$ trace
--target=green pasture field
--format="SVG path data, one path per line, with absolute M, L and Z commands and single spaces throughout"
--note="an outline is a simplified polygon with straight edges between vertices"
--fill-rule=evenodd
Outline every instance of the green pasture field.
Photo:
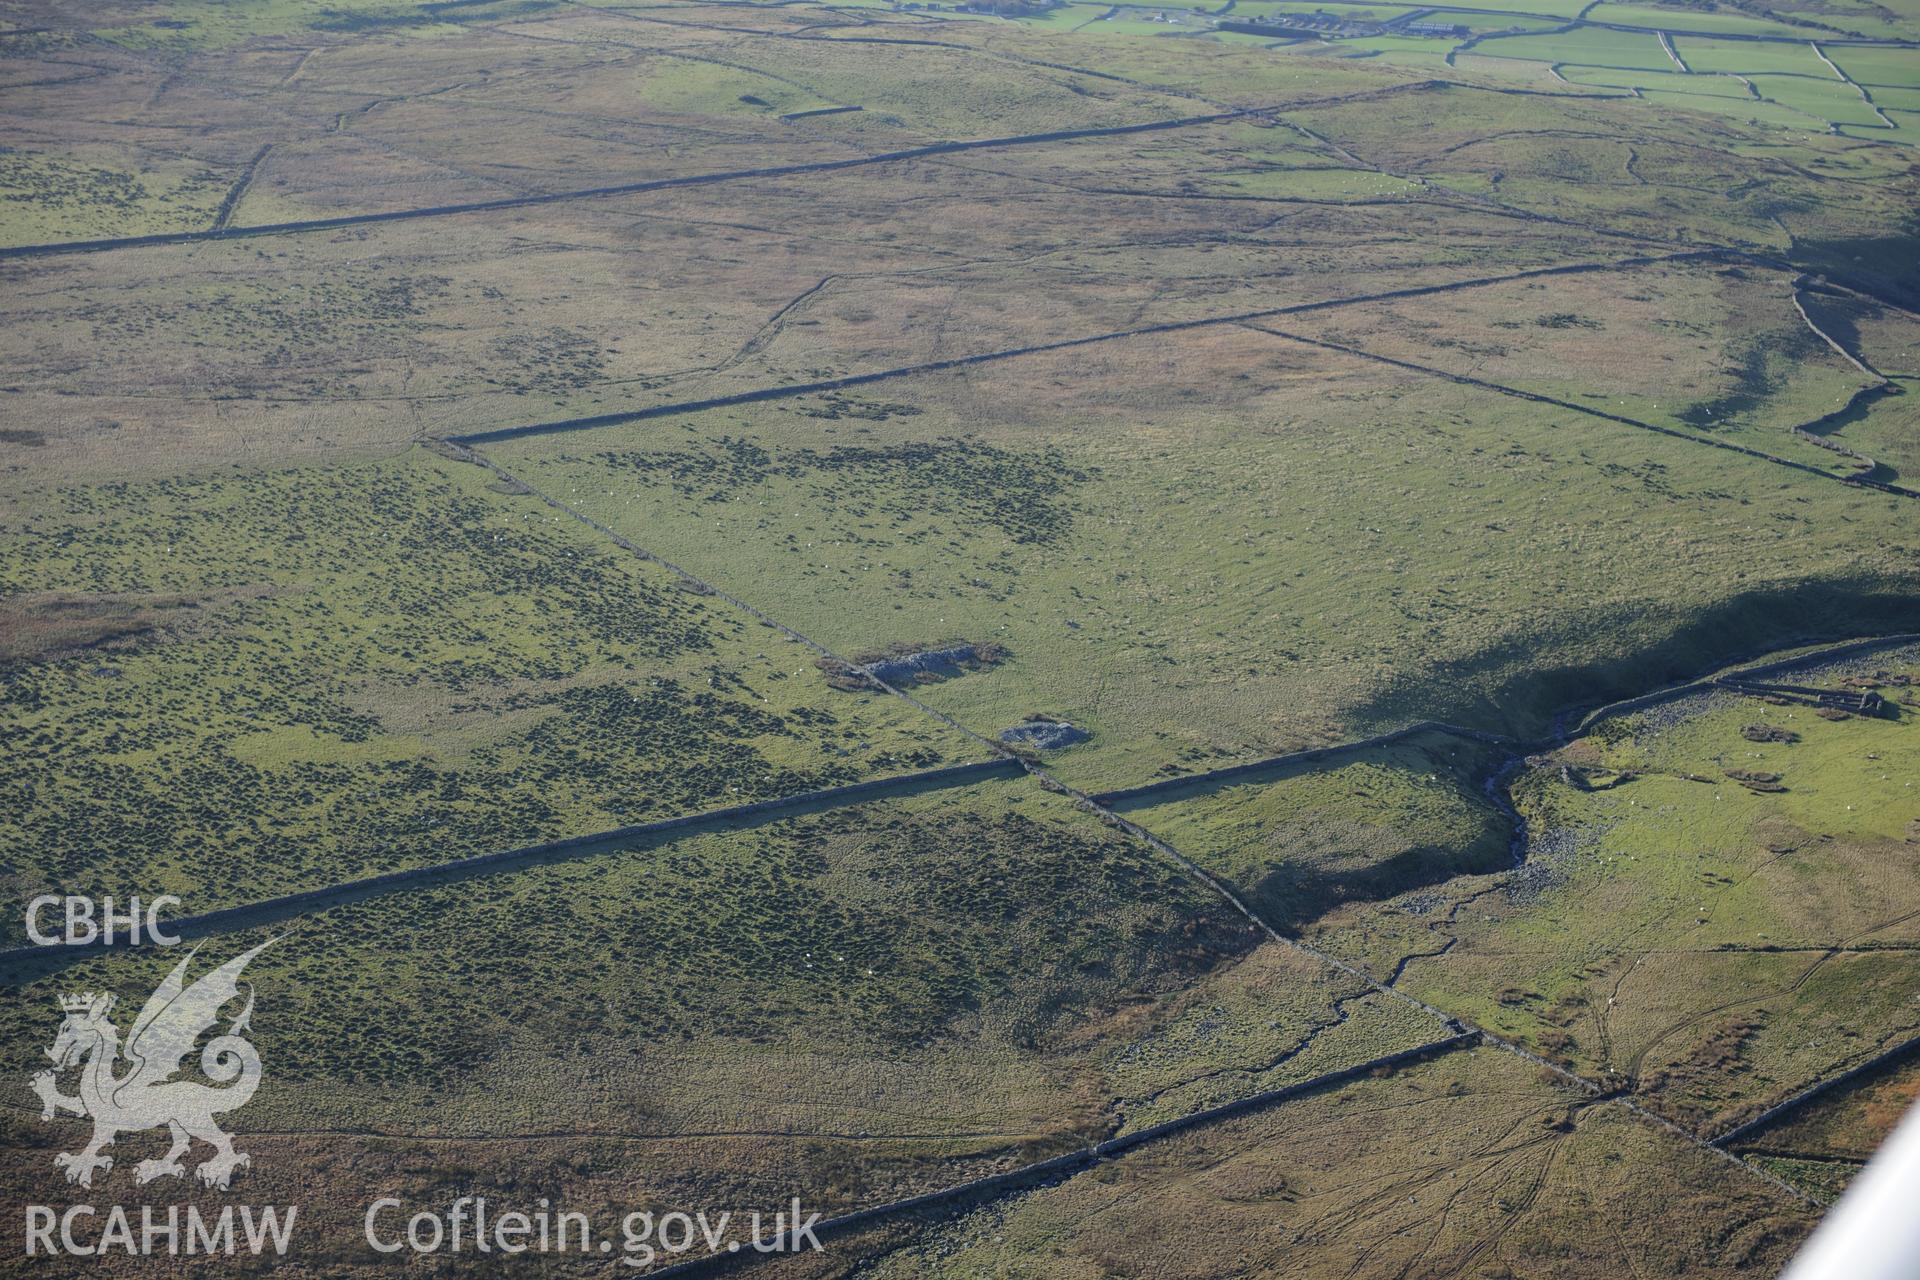
M 1174 93 L 1186 94 L 1188 108 L 1205 110 L 1205 104 L 1268 107 L 1371 90 L 1404 83 L 1413 78 L 1407 71 L 1384 64 L 1356 65 L 1348 61 L 1293 56 L 1301 49 L 1270 50 L 1271 40 L 1210 34 L 1173 39 L 1118 39 L 1103 43 L 1100 36 L 1114 25 L 1100 21 L 1079 31 L 1067 47 L 1073 54 L 1066 61 Z M 1009 56 L 1056 60 L 1064 51 L 1053 34 L 1031 30 L 1023 23 L 994 24 L 993 49 Z M 1148 22 L 1149 31 L 1165 34 L 1178 29 Z
M 1023 28 L 1030 28 L 1061 35 L 1095 34 L 1113 37 L 1160 36 L 1184 32 L 1195 33 L 1209 30 L 1212 22 L 1197 13 L 1174 5 L 1162 10 L 1151 10 L 1125 5 L 1114 13 L 1114 6 L 1094 3 L 1061 5 L 1038 13 L 1017 15 L 1009 20 Z M 1175 21 L 1153 21 L 1149 14 L 1165 12 Z
M 1441 66 L 1447 51 L 1456 42 L 1420 37 L 1383 36 L 1338 40 L 1336 47 L 1341 56 L 1377 56 L 1411 68 L 1432 68 Z
M 1482 44 L 1476 51 L 1490 57 L 1501 57 L 1585 66 L 1654 71 L 1674 69 L 1654 35 L 1611 31 L 1593 28 L 1582 28 L 1571 32 L 1516 37 Z
M 1675 49 L 1696 73 L 1726 72 L 1750 76 L 1758 74 L 1802 75 L 1814 79 L 1831 81 L 1835 79 L 1808 44 L 1787 44 L 1715 40 L 1681 36 L 1674 39 Z
M 1856 81 L 1873 89 L 1881 88 L 1913 90 L 1920 89 L 1920 50 L 1845 46 L 1822 47 L 1826 55 Z
M 1681 111 L 1712 111 L 1742 125 L 1764 125 L 1778 129 L 1811 129 L 1819 124 L 1804 112 L 1753 96 L 1739 80 L 1715 75 L 1662 75 L 1656 71 L 1598 71 L 1589 67 L 1565 67 L 1562 74 L 1579 83 L 1607 83 L 1624 85 L 1637 80 L 1642 99 Z
M 1209 41 L 1224 46 L 1240 46 L 1257 48 L 1276 52 L 1300 42 L 1297 37 L 1283 37 L 1278 39 L 1271 37 L 1232 32 L 1215 32 L 1205 38 Z
M 1819 80 L 1798 76 L 1755 75 L 1750 77 L 1761 95 L 1792 109 L 1838 124 L 1879 125 L 1880 121 L 1854 87 L 1831 77 Z
M 1518 83 L 1551 91 L 1577 92 L 1577 87 L 1555 79 L 1551 63 L 1544 61 L 1530 61 L 1480 53 L 1481 45 L 1465 52 L 1456 51 L 1453 64 L 1456 71 L 1490 83 Z
M 1747 88 L 1732 76 L 1701 74 L 1688 75 L 1674 71 L 1639 71 L 1577 66 L 1562 67 L 1561 74 L 1576 84 L 1623 88 L 1636 88 L 1659 96 L 1657 100 L 1692 109 L 1722 110 L 1739 115 L 1739 103 L 1754 104 L 1754 99 Z M 1723 104 L 1719 99 L 1732 100 L 1733 105 Z M 1687 100 L 1696 98 L 1710 101 L 1692 102 Z
M 9 938 L 19 937 L 24 901 L 52 885 L 92 894 L 174 892 L 190 913 L 408 867 L 970 758 L 984 751 L 893 699 L 821 688 L 808 650 L 609 545 L 535 501 L 489 490 L 485 471 L 419 451 L 365 465 L 46 491 L 9 521 L 0 590 L 10 640 L 4 668 L 5 795 Z
M 1563 24 L 1557 18 L 1545 17 L 1531 17 L 1523 15 L 1508 16 L 1496 14 L 1462 14 L 1451 15 L 1475 32 L 1484 31 L 1547 32 Z
M 1273 2 L 1245 4 L 1236 3 L 1233 9 L 1223 20 L 1246 20 L 1256 17 L 1297 14 L 1324 14 L 1356 22 L 1386 23 L 1418 11 L 1415 7 L 1400 5 L 1385 5 L 1361 3 L 1312 3 L 1307 0 L 1277 0 Z
M 1429 21 L 1453 21 L 1476 34 L 1491 32 L 1546 32 L 1564 24 L 1555 18 L 1543 17 L 1531 17 L 1493 13 L 1446 13 L 1436 15 Z M 1499 41 L 1489 42 L 1497 47 Z
M 1673 108 L 1694 111 L 1711 111 L 1750 125 L 1764 125 L 1784 129 L 1803 129 L 1819 126 L 1807 113 L 1794 110 L 1771 100 L 1755 100 L 1745 97 L 1743 89 L 1741 98 L 1703 94 L 1690 90 L 1684 93 L 1668 93 L 1654 88 L 1645 92 L 1646 98 Z
M 1599 4 L 1584 15 L 1591 22 L 1638 26 L 1671 31 L 1697 31 L 1780 36 L 1804 41 L 1809 34 L 1806 30 L 1732 10 L 1712 11 L 1692 6 L 1671 6 L 1609 2 Z
M 1868 38 L 1913 40 L 1920 36 L 1920 8 L 1910 0 L 1891 0 L 1887 4 L 1874 0 L 1833 0 L 1818 17 L 1823 24 L 1859 34 Z
M 1535 759 L 1513 788 L 1527 825 L 1523 862 L 1508 870 L 1511 824 L 1484 792 L 1507 753 L 1444 734 L 1126 802 L 1127 814 L 1224 879 L 1266 918 L 1417 996 L 1558 1060 L 1602 1084 L 1630 1087 L 1693 1130 L 1715 1132 L 1913 1035 L 1920 1019 L 1912 1010 L 1909 904 L 1919 890 L 1906 849 L 1920 828 L 1914 697 L 1897 683 L 1882 690 L 1909 703 L 1898 719 L 1830 720 L 1721 693 L 1599 724 L 1559 755 Z M 1780 679 L 1831 686 L 1869 671 L 1915 672 L 1913 652 Z M 1761 718 L 1798 736 L 1793 743 L 1750 743 L 1740 729 Z M 1783 780 L 1755 793 L 1727 774 Z
M 1867 91 L 1871 93 L 1874 103 L 1890 113 L 1902 113 L 1909 118 L 1920 111 L 1920 87 L 1869 86 Z M 1901 122 L 1901 128 L 1910 127 L 1910 120 Z
M 1641 99 L 1673 110 L 1711 112 L 1748 125 L 1800 130 L 1823 126 L 1824 118 L 1788 105 L 1772 97 L 1754 98 L 1759 89 L 1752 89 L 1728 73 L 1686 75 L 1677 73 L 1643 72 L 1581 67 L 1564 67 L 1561 73 L 1575 84 L 1638 89 Z
M 1504 3 L 1500 0 L 1493 0 L 1489 3 L 1475 4 L 1470 7 L 1498 12 L 1511 12 L 1522 17 L 1545 17 L 1569 20 L 1577 16 L 1587 0 L 1512 0 Z M 1445 14 L 1435 16 L 1435 21 L 1447 21 L 1457 17 L 1463 21 L 1473 21 L 1486 15 L 1457 15 Z

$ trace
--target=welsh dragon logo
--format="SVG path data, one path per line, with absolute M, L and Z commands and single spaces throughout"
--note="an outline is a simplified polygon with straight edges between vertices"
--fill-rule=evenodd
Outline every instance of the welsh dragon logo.
M 176 1076 L 187 1053 L 218 1020 L 221 1009 L 239 994 L 238 976 L 269 939 L 188 985 L 184 979 L 195 952 L 184 957 L 147 1001 L 128 1032 L 124 1073 L 117 1066 L 122 1047 L 119 1032 L 109 1016 L 116 999 L 109 993 L 62 996 L 65 1020 L 47 1054 L 58 1067 L 35 1075 L 31 1085 L 42 1101 L 41 1119 L 50 1120 L 61 1110 L 94 1120 L 93 1136 L 83 1151 L 54 1157 L 69 1182 L 91 1187 L 95 1172 L 111 1170 L 113 1158 L 100 1153 L 122 1132 L 167 1126 L 172 1145 L 162 1158 L 142 1160 L 135 1168 L 136 1184 L 185 1173 L 182 1159 L 195 1139 L 213 1146 L 214 1154 L 196 1167 L 196 1177 L 206 1186 L 226 1189 L 235 1170 L 251 1163 L 212 1117 L 242 1107 L 256 1091 L 263 1070 L 256 1048 L 245 1038 L 254 1002 L 250 985 L 244 1009 L 200 1052 L 200 1069 L 219 1088 Z M 80 1067 L 77 1097 L 60 1093 L 57 1073 Z

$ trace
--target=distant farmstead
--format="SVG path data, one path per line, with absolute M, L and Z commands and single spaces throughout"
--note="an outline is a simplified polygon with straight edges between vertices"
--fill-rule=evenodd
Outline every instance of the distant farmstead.
M 1215 22 L 1215 29 L 1220 31 L 1267 36 L 1306 35 L 1328 35 L 1357 38 L 1382 34 L 1388 29 L 1380 24 L 1356 21 L 1323 12 L 1314 12 Z
M 1216 21 L 1215 27 L 1217 31 L 1266 36 L 1299 36 L 1312 35 L 1342 38 L 1367 38 L 1393 34 L 1455 38 L 1464 37 L 1470 33 L 1464 25 L 1429 21 L 1408 23 L 1363 21 L 1342 15 L 1317 10 L 1309 13 L 1293 13 Z

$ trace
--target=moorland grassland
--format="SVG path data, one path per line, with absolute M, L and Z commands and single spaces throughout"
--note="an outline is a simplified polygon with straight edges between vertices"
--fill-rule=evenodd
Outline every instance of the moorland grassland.
M 1468 14 L 1338 2 L 1193 7 L 567 0 L 9 0 L 0 22 L 0 942 L 18 948 L 33 896 L 178 894 L 185 912 L 248 908 L 198 931 L 196 966 L 276 937 L 248 971 L 267 1083 L 240 1114 L 249 1199 L 307 1205 L 306 1275 L 379 1273 L 359 1225 L 370 1197 L 551 1199 L 611 1218 L 633 1208 L 884 1210 L 782 1269 L 798 1275 L 1759 1276 L 1777 1271 L 1914 1094 L 1920 634 L 1920 12 L 1910 0 L 1485 1 Z M 134 1009 L 179 953 L 69 950 L 6 957 L 0 1137 L 8 1196 L 223 1197 L 130 1175 L 157 1135 L 127 1135 L 93 1189 L 52 1176 L 83 1122 L 42 1123 L 30 1088 L 68 990 L 114 990 Z M 1790 680 L 1873 708 L 1711 686 L 1649 707 L 1592 709 L 1787 651 L 1811 654 Z M 506 864 L 426 873 L 453 859 L 596 834 L 605 838 Z M 262 900 L 398 871 L 403 878 L 269 911 Z M 607 1258 L 566 1255 L 527 1272 L 604 1275 Z M 606 834 L 765 801 L 765 811 Z

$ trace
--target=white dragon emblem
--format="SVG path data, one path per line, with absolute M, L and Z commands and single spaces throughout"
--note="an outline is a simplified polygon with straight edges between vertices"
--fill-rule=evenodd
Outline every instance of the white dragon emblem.
M 256 1048 L 245 1038 L 254 1000 L 249 986 L 245 1007 L 222 1034 L 208 1041 L 199 1058 L 202 1072 L 219 1087 L 174 1077 L 200 1036 L 217 1022 L 221 1008 L 238 995 L 240 971 L 272 938 L 186 986 L 185 975 L 194 951 L 184 957 L 154 992 L 132 1024 L 126 1044 L 128 1070 L 115 1074 L 121 1048 L 118 1030 L 108 1016 L 116 998 L 106 993 L 60 997 L 65 1020 L 48 1054 L 61 1072 L 79 1066 L 78 1097 L 60 1093 L 55 1070 L 41 1071 L 31 1082 L 42 1103 L 41 1119 L 50 1121 L 59 1110 L 91 1118 L 96 1127 L 84 1151 L 54 1156 L 69 1182 L 91 1187 L 94 1172 L 111 1170 L 113 1160 L 100 1152 L 121 1132 L 168 1126 L 172 1145 L 162 1158 L 142 1160 L 135 1169 L 136 1184 L 185 1173 L 181 1160 L 195 1138 L 214 1147 L 215 1154 L 197 1166 L 196 1175 L 204 1185 L 226 1189 L 235 1170 L 250 1163 L 212 1117 L 242 1107 L 258 1088 L 262 1067 Z

